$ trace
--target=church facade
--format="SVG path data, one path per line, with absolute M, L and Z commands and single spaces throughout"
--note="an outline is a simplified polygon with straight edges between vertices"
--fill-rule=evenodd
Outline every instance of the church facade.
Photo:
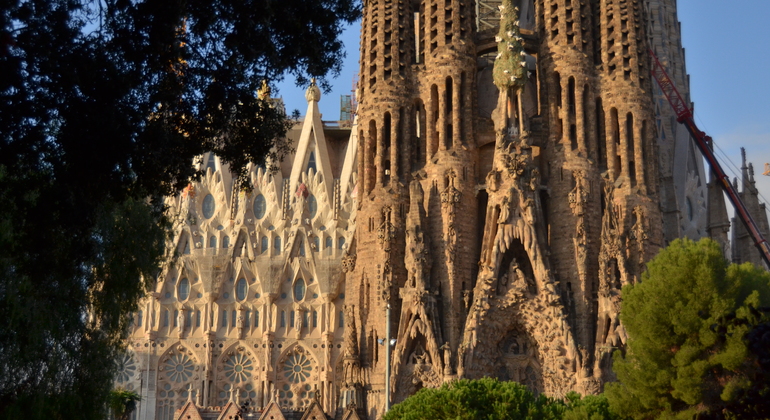
M 176 221 L 172 246 L 179 257 L 165 267 L 137 313 L 118 384 L 142 394 L 136 419 L 218 418 L 244 409 L 255 418 L 380 418 L 386 409 L 424 387 L 436 387 L 452 379 L 490 376 L 524 383 L 536 392 L 559 397 L 570 391 L 597 393 L 613 377 L 610 354 L 627 340 L 619 318 L 621 286 L 638 281 L 647 261 L 669 241 L 682 236 L 726 238 L 729 222 L 716 200 L 708 200 L 703 165 L 686 132 L 682 131 L 651 76 L 648 49 L 654 49 L 685 96 L 688 88 L 674 0 L 517 0 L 512 2 L 447 0 L 365 0 L 355 122 L 322 122 L 317 105 L 321 95 L 316 85 L 307 89 L 308 113 L 289 135 L 296 151 L 272 170 L 250 167 L 250 187 L 243 188 L 214 154 L 201 157 L 206 176 L 167 201 Z M 498 83 L 494 73 L 507 42 L 523 71 L 514 86 Z M 517 18 L 508 34 L 498 31 L 504 7 L 516 7 Z

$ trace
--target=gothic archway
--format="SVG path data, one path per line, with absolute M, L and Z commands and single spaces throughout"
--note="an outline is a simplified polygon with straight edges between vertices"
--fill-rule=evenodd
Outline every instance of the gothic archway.
M 188 393 L 192 391 L 194 400 L 199 390 L 194 386 L 200 382 L 201 367 L 198 358 L 192 350 L 179 343 L 172 345 L 158 360 L 158 380 L 156 414 L 156 420 L 172 420 L 175 411 L 183 406 L 188 397 Z
M 216 395 L 214 399 L 219 406 L 224 406 L 229 400 L 232 392 L 235 391 L 237 397 L 241 402 L 249 401 L 251 406 L 258 401 L 259 380 L 260 364 L 258 359 L 252 351 L 242 343 L 235 343 L 223 352 L 219 359 L 217 367 Z
M 276 369 L 276 386 L 279 404 L 283 407 L 298 410 L 307 408 L 315 397 L 319 378 L 317 358 L 301 345 L 297 344 L 286 350 L 279 360 Z

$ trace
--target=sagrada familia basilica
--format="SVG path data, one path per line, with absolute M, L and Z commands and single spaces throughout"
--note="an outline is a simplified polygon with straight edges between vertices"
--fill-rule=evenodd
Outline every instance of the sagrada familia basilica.
M 638 281 L 647 261 L 674 238 L 711 236 L 720 242 L 735 262 L 762 262 L 739 222 L 733 221 L 733 237 L 721 192 L 707 177 L 699 154 L 651 77 L 649 49 L 660 59 L 682 94 L 690 97 L 675 0 L 365 0 L 363 8 L 356 118 L 351 121 L 323 122 L 317 105 L 322 93 L 314 84 L 307 89 L 307 113 L 289 134 L 295 152 L 271 171 L 257 165 L 250 168 L 251 189 L 243 188 L 216 155 L 202 156 L 203 178 L 166 202 L 178 221 L 171 245 L 179 256 L 166 266 L 136 314 L 117 384 L 143 396 L 133 419 L 228 419 L 239 413 L 253 419 L 379 419 L 388 407 L 425 387 L 437 387 L 456 378 L 492 377 L 521 382 L 536 392 L 559 397 L 570 391 L 597 394 L 612 377 L 611 352 L 624 346 L 627 337 L 619 320 L 621 286 Z M 741 194 L 767 235 L 766 211 L 757 199 L 753 169 L 744 163 Z

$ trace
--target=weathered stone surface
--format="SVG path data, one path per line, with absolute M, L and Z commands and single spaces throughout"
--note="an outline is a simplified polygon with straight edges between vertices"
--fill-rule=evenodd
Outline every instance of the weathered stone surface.
M 595 394 L 613 377 L 610 354 L 628 341 L 619 317 L 622 285 L 638 281 L 647 261 L 671 238 L 713 234 L 726 244 L 726 218 L 712 199 L 707 222 L 704 175 L 687 136 L 678 131 L 650 76 L 647 49 L 651 46 L 666 63 L 680 90 L 687 92 L 674 0 L 517 0 L 520 32 L 505 36 L 523 46 L 522 63 L 528 71 L 527 81 L 498 89 L 491 80 L 497 50 L 495 16 L 475 16 L 477 3 L 458 0 L 366 0 L 363 15 L 356 124 L 322 122 L 316 105 L 322 93 L 314 85 L 307 90 L 308 114 L 290 135 L 297 152 L 273 171 L 251 167 L 252 189 L 242 189 L 215 156 L 203 155 L 207 175 L 167 202 L 180 220 L 169 246 L 181 256 L 164 269 L 136 317 L 120 384 L 142 391 L 139 419 L 170 419 L 179 407 L 207 418 L 247 401 L 265 418 L 380 418 L 389 398 L 395 404 L 423 387 L 436 387 L 451 379 L 490 376 L 522 382 L 536 391 L 559 397 L 572 390 Z M 385 373 L 389 306 L 393 344 L 389 384 Z M 743 236 L 734 240 L 733 257 L 752 259 Z M 744 197 L 753 201 L 751 168 L 745 168 Z M 499 0 L 480 1 L 478 10 L 495 10 Z

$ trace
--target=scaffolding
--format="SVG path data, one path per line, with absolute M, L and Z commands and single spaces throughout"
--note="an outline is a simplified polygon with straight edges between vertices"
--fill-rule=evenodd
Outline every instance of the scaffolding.
M 500 12 L 499 8 L 502 4 L 502 0 L 477 0 L 476 5 L 476 14 L 477 32 L 480 32 L 491 29 L 498 29 L 500 22 Z

